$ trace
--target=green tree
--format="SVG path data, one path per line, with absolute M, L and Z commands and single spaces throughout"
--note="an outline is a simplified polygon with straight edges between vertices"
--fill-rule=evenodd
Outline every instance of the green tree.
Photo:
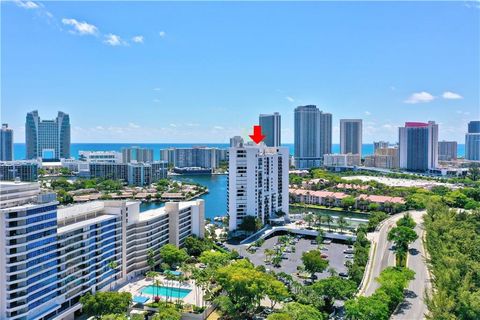
M 395 246 L 394 250 L 396 254 L 397 265 L 401 266 L 405 266 L 406 261 L 406 257 L 408 250 L 409 244 L 416 240 L 418 236 L 414 230 L 408 227 L 403 226 L 399 226 L 391 229 L 388 234 L 388 240 L 394 242 Z
M 344 209 L 348 209 L 354 207 L 356 202 L 355 198 L 352 196 L 347 196 L 341 200 L 341 205 Z
M 251 232 L 254 232 L 260 229 L 261 229 L 262 225 L 261 220 L 256 217 L 247 215 L 247 216 L 242 219 L 242 221 L 239 226 L 238 226 L 240 230 Z
M 352 320 L 385 320 L 389 319 L 389 312 L 387 304 L 383 301 L 377 297 L 365 297 L 361 296 L 356 299 L 349 300 L 345 302 L 345 310 L 346 318 Z
M 209 267 L 211 267 L 215 269 L 221 266 L 225 265 L 231 260 L 231 256 L 229 253 L 225 253 L 218 251 L 203 251 L 199 258 L 199 261 L 203 263 Z
M 267 319 L 270 320 L 282 320 L 286 319 L 293 320 L 323 320 L 328 318 L 315 308 L 311 306 L 295 302 L 290 302 L 283 307 L 280 312 L 271 314 Z
M 93 295 L 90 292 L 80 298 L 80 302 L 82 305 L 83 312 L 90 316 L 99 317 L 104 315 L 115 314 L 125 314 L 127 311 L 132 301 L 132 297 L 130 293 L 126 292 L 106 292 L 98 292 Z
M 184 243 L 184 247 L 189 255 L 192 256 L 198 257 L 201 253 L 212 248 L 212 243 L 204 239 L 201 239 L 195 236 L 189 236 L 185 239 Z
M 302 261 L 304 265 L 306 270 L 313 274 L 318 272 L 319 273 L 323 272 L 328 266 L 328 261 L 321 257 L 321 252 L 318 250 L 310 250 L 312 251 L 304 252 L 302 255 Z
M 367 227 L 369 232 L 370 232 L 374 231 L 376 227 L 380 224 L 381 221 L 385 220 L 388 216 L 385 212 L 379 211 L 374 211 L 370 213 L 368 225 Z
M 163 262 L 168 264 L 171 267 L 173 267 L 180 264 L 184 262 L 188 259 L 188 255 L 185 249 L 181 249 L 171 244 L 165 244 L 165 245 L 161 247 L 159 251 L 160 255 L 161 258 Z
M 181 318 L 181 314 L 174 306 L 170 305 L 166 305 L 166 306 L 159 307 L 159 309 L 157 313 L 152 317 L 152 320 L 180 320 Z
M 401 218 L 397 221 L 397 225 L 398 227 L 402 226 L 407 227 L 413 229 L 415 228 L 416 224 L 414 220 L 408 212 L 404 214 L 402 218 Z
M 154 253 L 153 249 L 148 249 L 147 254 L 147 263 L 152 271 L 153 270 L 154 270 L 156 264 L 155 257 L 155 251 Z
M 312 288 L 316 294 L 324 297 L 325 301 L 325 306 L 329 314 L 333 309 L 333 304 L 334 300 L 344 300 L 352 297 L 356 290 L 357 286 L 355 282 L 351 280 L 345 280 L 337 276 L 334 276 L 319 280 L 312 285 Z
M 104 315 L 99 319 L 104 320 L 128 320 L 128 317 L 126 315 L 122 314 L 107 314 L 109 315 Z
M 221 286 L 226 293 L 226 296 L 222 296 L 216 300 L 221 310 L 228 315 L 232 316 L 237 319 L 245 319 L 251 317 L 260 304 L 260 301 L 268 295 L 271 298 L 283 296 L 287 296 L 288 292 L 282 283 L 275 279 L 273 275 L 265 273 L 255 268 L 251 263 L 244 259 L 237 260 L 226 266 L 218 268 L 215 279 Z M 276 292 L 271 292 L 273 287 Z

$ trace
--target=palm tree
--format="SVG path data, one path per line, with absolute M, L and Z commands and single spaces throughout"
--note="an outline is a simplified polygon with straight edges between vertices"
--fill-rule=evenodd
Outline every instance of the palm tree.
M 343 231 L 345 228 L 347 224 L 347 223 L 344 217 L 342 216 L 340 216 L 337 220 L 337 224 L 340 230 L 340 233 L 343 233 Z
M 325 220 L 328 226 L 329 231 L 331 231 L 331 225 L 333 222 L 333 218 L 329 215 L 328 214 L 325 218 Z
M 112 270 L 113 270 L 117 269 L 118 265 L 118 263 L 114 260 L 110 261 L 107 265 L 107 267 L 111 269 Z M 112 290 L 112 283 L 110 283 L 110 290 Z M 114 278 L 115 280 L 115 276 L 114 274 Z
M 166 292 L 167 294 L 166 299 L 167 303 L 171 297 L 171 289 L 169 292 L 170 286 L 170 282 L 174 280 L 175 278 L 175 277 L 171 272 L 167 272 L 165 275 L 165 279 L 167 280 L 167 287 Z M 172 283 L 171 282 L 173 288 L 173 281 Z
M 154 296 L 158 296 L 158 286 L 156 286 L 155 282 L 156 277 L 159 275 L 158 272 L 153 271 L 149 271 L 146 273 L 146 277 L 148 278 L 152 278 L 153 279 L 154 287 Z
M 323 218 L 322 214 L 318 212 L 317 212 L 315 217 L 316 219 L 316 224 L 319 226 L 321 226 Z
M 312 214 L 310 213 L 309 213 L 304 217 L 304 221 L 307 222 L 308 226 L 309 227 L 310 227 L 312 222 L 314 218 Z

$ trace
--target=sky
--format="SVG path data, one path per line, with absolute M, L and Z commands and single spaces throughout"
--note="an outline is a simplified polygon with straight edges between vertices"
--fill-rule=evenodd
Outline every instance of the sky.
M 363 118 L 363 142 L 368 143 L 378 140 L 397 141 L 399 127 L 406 121 L 437 121 L 440 125 L 440 139 L 463 141 L 468 121 L 480 119 L 480 2 L 151 2 L 63 2 L 1 1 L 1 119 L 15 130 L 15 142 L 24 142 L 24 125 L 26 112 L 38 109 L 41 119 L 53 119 L 59 110 L 70 114 L 73 142 L 148 142 L 152 143 L 209 142 L 226 142 L 233 135 L 248 136 L 260 113 L 280 112 L 282 119 L 282 143 L 293 143 L 293 112 L 297 105 L 316 104 L 321 111 L 333 113 L 333 143 L 339 142 L 339 120 L 343 118 Z

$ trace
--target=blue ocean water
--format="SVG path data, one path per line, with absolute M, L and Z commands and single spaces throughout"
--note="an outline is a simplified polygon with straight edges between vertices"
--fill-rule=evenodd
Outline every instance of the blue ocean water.
M 71 156 L 78 159 L 78 151 L 119 151 L 123 148 L 133 146 L 137 146 L 154 149 L 154 158 L 159 161 L 160 155 L 160 150 L 171 147 L 179 147 L 206 146 L 222 148 L 227 148 L 229 144 L 213 143 L 140 143 L 136 144 L 130 143 L 71 143 Z M 17 160 L 21 160 L 25 159 L 25 143 L 14 143 L 14 158 Z M 362 156 L 373 154 L 373 144 L 363 144 L 362 149 Z M 458 157 L 464 157 L 464 144 L 458 144 Z M 341 150 L 339 144 L 333 144 L 332 148 L 333 153 L 337 153 Z M 294 151 L 294 144 L 284 144 L 284 146 L 289 148 L 291 154 L 293 155 Z

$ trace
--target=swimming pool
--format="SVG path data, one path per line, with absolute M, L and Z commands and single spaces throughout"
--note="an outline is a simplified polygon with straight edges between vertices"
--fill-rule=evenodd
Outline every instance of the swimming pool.
M 141 289 L 141 293 L 144 294 L 157 295 L 162 296 L 166 296 L 176 298 L 184 298 L 193 290 L 174 287 L 170 287 L 158 286 L 149 285 Z

